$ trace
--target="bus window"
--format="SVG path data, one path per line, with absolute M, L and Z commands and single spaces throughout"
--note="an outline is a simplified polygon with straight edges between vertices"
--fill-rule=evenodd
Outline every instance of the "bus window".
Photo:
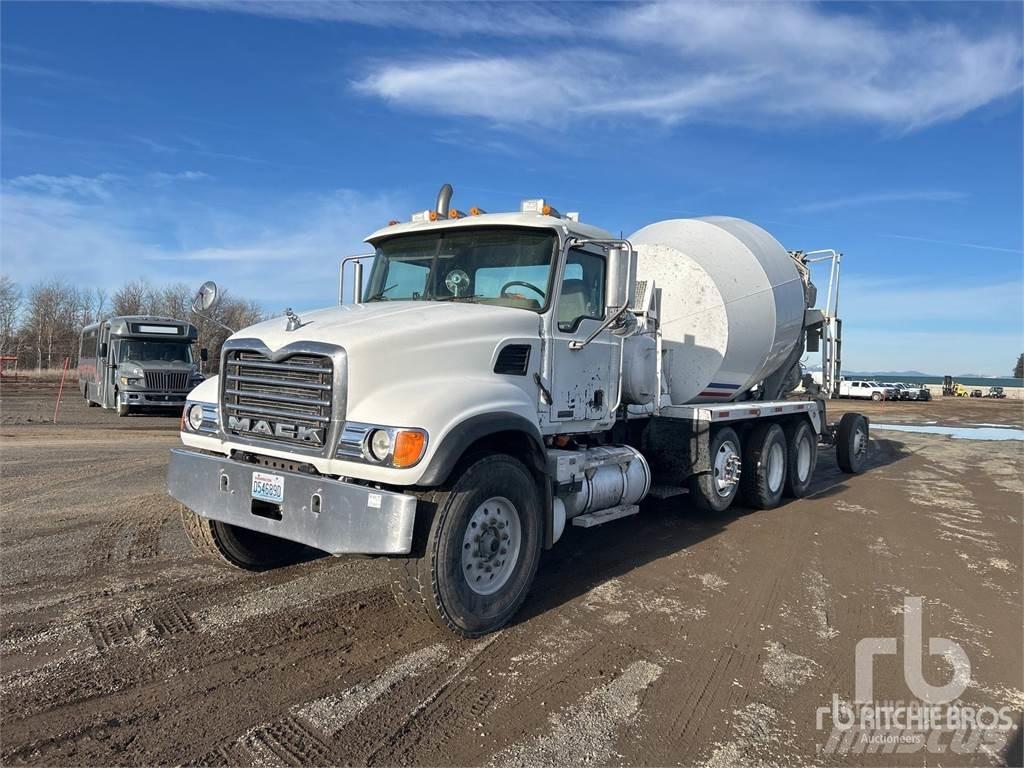
M 189 363 L 193 362 L 190 344 L 170 342 L 148 341 L 133 339 L 125 339 L 121 341 L 118 357 L 118 362 L 132 361 L 139 362 L 150 361 L 183 362 Z

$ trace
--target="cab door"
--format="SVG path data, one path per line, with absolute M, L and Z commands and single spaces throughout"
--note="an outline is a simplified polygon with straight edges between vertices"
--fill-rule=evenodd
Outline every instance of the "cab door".
M 98 399 L 104 408 L 116 408 L 115 389 L 116 381 L 115 353 L 114 346 L 111 340 L 110 325 L 105 324 L 100 327 L 97 349 L 97 358 L 96 362 L 97 370 Z M 102 356 L 100 352 L 106 352 Z
M 603 330 L 585 347 L 573 349 L 571 343 L 586 341 L 599 327 L 605 319 L 605 283 L 607 279 L 606 259 L 601 251 L 573 247 L 568 253 L 551 320 L 551 399 L 548 416 L 550 421 L 584 431 L 597 427 L 610 420 L 618 401 L 620 341 L 610 330 Z

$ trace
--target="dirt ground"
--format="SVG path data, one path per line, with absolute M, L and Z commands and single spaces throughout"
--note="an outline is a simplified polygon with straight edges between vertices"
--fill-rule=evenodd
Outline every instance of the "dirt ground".
M 1020 728 L 1003 744 L 958 754 L 827 751 L 831 720 L 818 730 L 816 708 L 854 699 L 855 646 L 864 638 L 903 638 L 906 598 L 921 597 L 924 637 L 949 638 L 966 651 L 970 680 L 960 702 L 977 707 L 1023 706 L 1021 586 L 1024 442 L 987 442 L 874 430 L 871 469 L 858 477 L 839 474 L 832 450 L 820 451 L 813 496 L 761 513 L 736 508 L 722 517 L 699 513 L 682 497 L 647 503 L 639 516 L 587 530 L 570 527 L 556 549 L 545 554 L 536 585 L 515 625 L 479 641 L 459 641 L 401 613 L 390 595 L 386 561 L 324 558 L 265 574 L 234 573 L 193 557 L 181 528 L 178 508 L 164 493 L 167 452 L 177 441 L 177 416 L 131 416 L 86 407 L 73 391 L 62 407 L 61 424 L 51 425 L 55 387 L 23 384 L 0 389 L 3 472 L 0 512 L 0 763 L 59 765 L 199 764 L 650 765 L 988 765 L 1019 761 Z M 859 407 L 878 423 L 1022 424 L 1022 403 L 948 400 L 925 403 L 835 404 L 833 413 Z M 879 656 L 873 678 L 875 700 L 905 701 L 913 698 L 897 656 Z M 935 686 L 949 681 L 955 657 L 930 656 L 925 644 L 924 676 Z

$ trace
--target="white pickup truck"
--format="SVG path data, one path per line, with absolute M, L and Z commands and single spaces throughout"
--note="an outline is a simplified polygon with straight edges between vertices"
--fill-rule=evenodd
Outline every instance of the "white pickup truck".
M 838 396 L 844 398 L 849 398 L 870 399 L 876 401 L 880 401 L 892 398 L 891 391 L 878 382 L 874 381 L 856 380 L 844 380 L 839 381 Z
M 263 570 L 293 562 L 310 551 L 388 556 L 397 560 L 393 581 L 396 598 L 458 634 L 475 637 L 506 625 L 526 599 L 544 549 L 555 546 L 569 525 L 584 529 L 636 514 L 645 496 L 687 494 L 694 504 L 721 515 L 737 500 L 762 510 L 810 493 L 819 445 L 835 446 L 837 462 L 845 472 L 862 472 L 868 463 L 868 421 L 854 412 L 830 426 L 822 397 L 793 395 L 805 350 L 820 351 L 833 371 L 839 365 L 838 252 L 789 252 L 763 229 L 735 218 L 676 219 L 650 224 L 625 240 L 556 210 L 545 200 L 526 200 L 515 213 L 460 212 L 450 206 L 451 186 L 444 185 L 434 207 L 368 235 L 372 263 L 364 291 L 361 268 L 354 271 L 354 302 L 268 320 L 235 333 L 224 343 L 219 373 L 191 391 L 182 421 L 182 447 L 171 450 L 167 488 L 182 505 L 186 532 L 198 550 L 237 569 Z M 819 309 L 810 266 L 823 260 L 831 263 L 830 296 Z M 201 314 L 216 302 L 217 286 L 207 282 L 193 306 Z

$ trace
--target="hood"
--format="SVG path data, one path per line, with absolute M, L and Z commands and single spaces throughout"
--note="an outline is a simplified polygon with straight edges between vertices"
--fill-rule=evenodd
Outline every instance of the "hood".
M 396 344 L 390 351 L 457 338 L 468 339 L 483 336 L 539 336 L 540 317 L 530 310 L 469 303 L 424 301 L 394 301 L 338 306 L 300 314 L 301 327 L 291 332 L 286 330 L 287 320 L 282 316 L 246 328 L 234 334 L 231 339 L 258 338 L 273 351 L 298 340 L 310 340 L 342 345 L 350 353 L 363 345 Z
M 250 327 L 235 334 L 232 339 L 257 338 L 273 351 L 295 342 L 309 340 L 342 346 L 347 352 L 347 415 L 351 420 L 398 425 L 416 425 L 423 416 L 423 399 L 450 399 L 452 391 L 475 387 L 478 391 L 498 380 L 493 370 L 498 349 L 508 343 L 526 343 L 536 350 L 540 344 L 540 318 L 536 313 L 522 309 L 455 302 L 398 301 L 334 307 L 300 315 L 302 326 L 291 332 L 285 331 L 287 321 L 283 316 Z M 516 377 L 515 387 L 533 386 L 532 378 Z M 539 354 L 532 355 L 530 366 L 538 366 Z

